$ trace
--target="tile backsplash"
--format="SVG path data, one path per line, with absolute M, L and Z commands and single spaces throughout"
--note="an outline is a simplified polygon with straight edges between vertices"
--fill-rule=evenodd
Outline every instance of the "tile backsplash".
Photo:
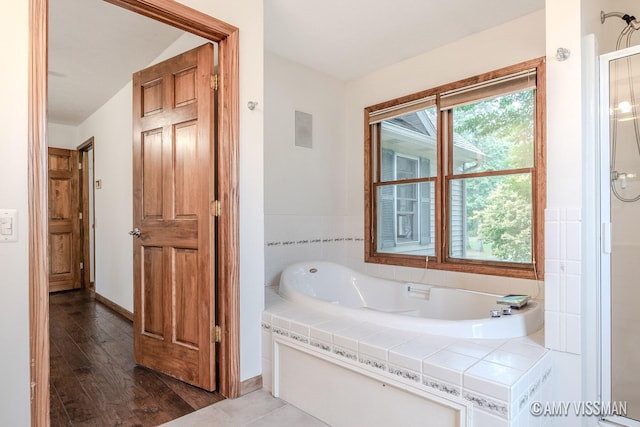
M 362 259 L 362 252 L 357 249 L 363 247 L 363 233 L 362 228 L 354 225 L 363 223 L 361 217 L 324 216 L 265 215 L 265 264 L 266 268 L 265 281 L 266 286 L 277 284 L 280 272 L 287 266 L 295 262 L 313 260 L 325 260 L 347 265 L 350 254 L 358 252 Z
M 421 268 L 411 268 L 370 263 L 364 263 L 364 220 L 362 216 L 306 216 L 284 215 L 265 215 L 265 286 L 278 284 L 280 272 L 289 265 L 296 262 L 314 260 L 332 261 L 346 266 L 371 276 L 404 282 L 425 283 L 504 295 L 511 293 L 527 294 L 538 300 L 544 300 L 544 283 L 539 281 L 453 272 Z
M 581 233 L 582 221 L 580 209 L 553 209 L 545 210 L 545 332 L 546 348 L 577 354 L 581 354 L 581 302 L 582 248 Z

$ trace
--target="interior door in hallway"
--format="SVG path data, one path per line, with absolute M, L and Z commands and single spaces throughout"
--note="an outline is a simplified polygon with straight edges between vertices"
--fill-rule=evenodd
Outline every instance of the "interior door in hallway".
M 80 245 L 79 202 L 78 151 L 56 148 L 48 148 L 48 250 L 49 272 L 49 292 L 74 289 L 80 287 Z
M 214 203 L 215 176 L 214 91 L 213 87 L 214 49 L 212 44 L 205 45 L 136 73 L 133 77 L 133 201 L 134 315 L 134 349 L 136 363 L 168 374 L 183 381 L 211 391 L 215 389 L 215 346 L 213 328 L 215 317 L 215 227 L 211 207 Z

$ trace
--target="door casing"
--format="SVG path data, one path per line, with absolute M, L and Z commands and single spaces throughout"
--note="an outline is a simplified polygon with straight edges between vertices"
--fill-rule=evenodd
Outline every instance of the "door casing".
M 81 228 L 81 261 L 83 265 L 81 272 L 81 281 L 82 287 L 91 291 L 95 291 L 95 284 L 91 279 L 95 273 L 95 248 L 94 221 L 93 216 L 95 211 L 94 198 L 94 190 L 90 191 L 94 185 L 93 166 L 94 158 L 92 154 L 90 162 L 89 157 L 89 152 L 93 153 L 94 137 L 91 137 L 77 147 L 79 155 L 79 161 L 82 166 L 79 176 L 80 188 L 80 212 L 82 213 Z
M 219 174 L 218 193 L 220 203 L 219 242 L 225 250 L 217 251 L 218 323 L 222 331 L 222 338 L 219 349 L 219 391 L 229 398 L 238 397 L 240 390 L 239 319 L 239 200 L 238 186 L 239 122 L 239 32 L 238 28 L 174 1 L 168 0 L 105 0 L 116 5 L 215 42 L 219 44 L 218 143 Z M 29 0 L 29 21 L 28 134 L 28 210 L 29 282 L 31 417 L 31 426 L 49 426 L 49 363 L 48 302 L 47 225 L 46 210 L 47 200 L 47 98 L 48 0 Z

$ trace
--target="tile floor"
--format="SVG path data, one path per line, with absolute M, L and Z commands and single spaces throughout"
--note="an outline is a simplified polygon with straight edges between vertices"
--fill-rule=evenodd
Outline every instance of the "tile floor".
M 224 427 L 318 427 L 328 425 L 279 399 L 272 397 L 268 391 L 259 390 L 233 400 L 225 400 L 164 424 L 161 427 L 203 427 L 207 426 Z

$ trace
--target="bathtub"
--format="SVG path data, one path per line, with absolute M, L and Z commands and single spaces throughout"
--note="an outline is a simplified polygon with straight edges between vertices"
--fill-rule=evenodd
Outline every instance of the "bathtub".
M 499 295 L 429 285 L 386 280 L 365 275 L 340 265 L 328 262 L 304 262 L 291 265 L 282 271 L 278 292 L 284 299 L 322 312 L 351 317 L 387 327 L 435 335 L 443 335 L 460 338 L 510 338 L 528 335 L 540 329 L 543 323 L 543 309 L 540 303 L 532 300 L 522 309 L 512 309 L 512 314 L 495 318 L 491 316 L 491 310 L 508 308 L 495 302 Z

